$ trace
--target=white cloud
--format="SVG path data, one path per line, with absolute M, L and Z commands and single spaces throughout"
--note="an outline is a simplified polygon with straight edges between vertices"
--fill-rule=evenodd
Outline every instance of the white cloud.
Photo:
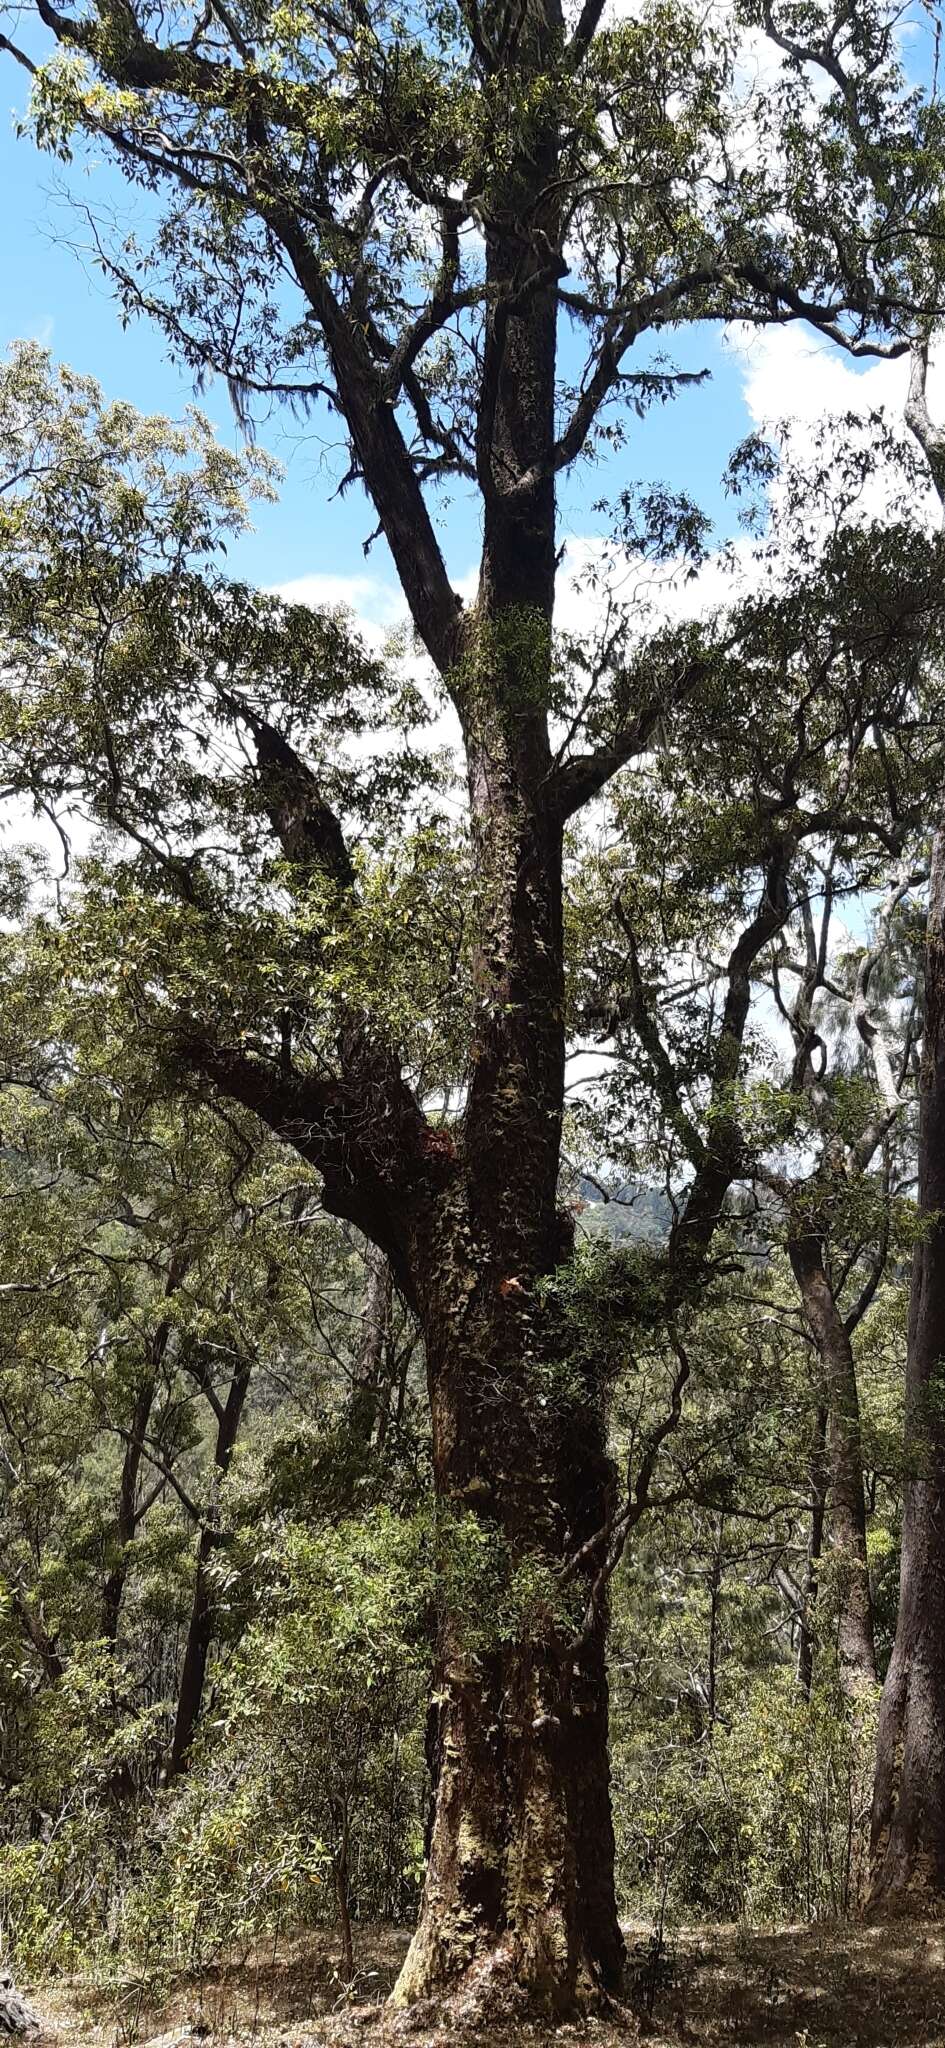
M 761 428 L 783 418 L 812 423 L 851 411 L 864 418 L 877 409 L 887 412 L 891 420 L 901 423 L 909 376 L 906 359 L 878 360 L 858 368 L 850 357 L 800 324 L 759 329 L 741 323 L 726 329 L 725 343 L 737 358 L 742 375 L 744 398 L 753 422 Z
M 757 330 L 741 324 L 726 329 L 725 341 L 739 363 L 745 405 L 754 428 L 767 433 L 784 424 L 789 427 L 792 457 L 801 460 L 813 454 L 816 444 L 841 447 L 850 434 L 849 418 L 866 423 L 878 413 L 890 434 L 902 444 L 911 445 L 903 416 L 910 374 L 908 357 L 867 361 L 852 358 L 826 339 L 801 326 Z M 854 514 L 859 520 L 881 520 L 904 493 L 913 518 L 929 526 L 941 525 L 941 506 L 931 486 L 916 496 L 913 471 L 884 455 L 864 482 Z M 929 367 L 928 396 L 932 417 L 945 419 L 945 354 L 940 350 Z M 778 485 L 774 485 L 771 502 L 777 503 Z
M 405 606 L 402 593 L 397 586 L 366 574 L 347 575 L 315 572 L 276 586 L 274 593 L 287 602 L 306 605 L 319 610 L 342 608 L 351 613 L 366 644 L 376 651 L 380 651 L 391 633 L 405 618 Z

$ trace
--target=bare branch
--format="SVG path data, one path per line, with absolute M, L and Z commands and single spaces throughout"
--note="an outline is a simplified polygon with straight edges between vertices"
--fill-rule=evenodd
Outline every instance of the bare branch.
M 932 481 L 940 501 L 945 509 L 945 429 L 933 423 L 927 403 L 927 382 L 929 362 L 929 345 L 927 339 L 915 345 L 912 352 L 909 389 L 905 409 L 905 421 L 926 457 Z
M 873 943 L 864 954 L 859 966 L 852 1002 L 852 1014 L 860 1038 L 869 1053 L 882 1105 L 881 1114 L 871 1120 L 852 1149 L 852 1162 L 860 1171 L 865 1170 L 879 1145 L 900 1113 L 903 1104 L 883 1026 L 869 1008 L 869 987 L 875 969 L 890 947 L 892 922 L 898 908 L 911 889 L 926 878 L 925 870 L 915 870 L 910 861 L 903 861 L 878 913 Z

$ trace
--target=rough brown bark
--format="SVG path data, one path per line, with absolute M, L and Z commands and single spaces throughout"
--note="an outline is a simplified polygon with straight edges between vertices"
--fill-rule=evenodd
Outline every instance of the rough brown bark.
M 827 1411 L 821 1407 L 816 1414 L 811 1459 L 811 1528 L 804 1591 L 804 1611 L 799 1634 L 797 1670 L 798 1684 L 805 1698 L 810 1699 L 813 1676 L 816 1602 L 826 1514 L 828 1486 L 827 1457 Z
M 552 1589 L 559 1566 L 604 1526 L 613 1501 L 600 1389 L 589 1383 L 566 1409 L 545 1398 L 546 1333 L 536 1284 L 570 1254 L 572 1232 L 556 1207 L 564 1064 L 560 821 L 546 781 L 547 742 L 529 719 L 496 709 L 491 635 L 485 635 L 482 697 L 467 696 L 471 797 L 480 858 L 482 944 L 475 971 L 481 998 L 465 1116 L 452 1130 L 431 1128 L 396 1079 L 387 1098 L 384 1057 L 372 1052 L 377 1096 L 391 1101 L 391 1114 L 361 1133 L 334 1111 L 335 1096 L 235 1055 L 201 1057 L 213 1079 L 259 1113 L 324 1171 L 326 1200 L 391 1254 L 396 1280 L 419 1319 L 427 1360 L 436 1492 L 444 1539 L 469 1516 L 502 1557 L 506 1574 L 537 1567 Z M 598 1560 L 591 1556 L 562 1619 L 551 1599 L 490 1642 L 470 1639 L 468 1603 L 444 1575 L 437 1677 L 436 1790 L 428 1869 L 419 1923 L 396 1994 L 401 2001 L 440 1994 L 472 1972 L 558 2012 L 617 1985 L 624 1952 L 616 1915 L 609 1791 L 604 1601 L 574 1651 L 575 1617 L 585 1607 Z M 366 1057 L 362 1042 L 351 1039 L 353 1072 Z
M 945 1913 L 945 1412 L 943 1378 L 945 1359 L 945 823 L 939 822 L 934 843 L 925 962 L 925 1015 L 919 1102 L 919 1213 L 928 1225 L 913 1262 L 906 1378 L 906 1433 L 911 1475 L 906 1485 L 900 1595 L 896 1639 L 881 1704 L 873 1810 L 871 1907 L 874 1912 Z
M 420 1921 L 395 1994 L 400 2002 L 448 1988 L 466 1971 L 480 1969 L 491 1985 L 516 1986 L 553 2012 L 616 1987 L 622 1970 L 623 1946 L 615 1909 L 607 1743 L 606 1618 L 601 1605 L 585 1640 L 575 1646 L 576 1599 L 569 1613 L 556 1612 L 553 1593 L 528 1605 L 512 1642 L 501 1625 L 502 1586 L 495 1586 L 496 1614 L 470 1616 L 446 1599 L 440 1637 L 436 1689 L 436 1800 Z M 506 1594 L 516 1567 L 553 1569 L 602 1523 L 613 1486 L 600 1409 L 592 1394 L 567 1416 L 542 1406 L 535 1298 L 521 1282 L 506 1290 L 494 1269 L 485 1284 L 474 1284 L 458 1331 L 453 1311 L 427 1327 L 437 1488 L 446 1551 L 469 1516 L 492 1544 Z
M 827 1473 L 826 1527 L 831 1557 L 832 1624 L 842 1688 L 852 1698 L 877 1681 L 871 1596 L 866 1545 L 866 1518 L 857 1380 L 851 1340 L 834 1295 L 824 1261 L 823 1241 L 812 1232 L 790 1237 L 788 1248 L 791 1263 L 823 1370 L 828 1417 L 826 1451 Z M 821 1626 L 826 1629 L 828 1618 L 821 1604 Z
M 373 1246 L 368 1246 L 365 1256 L 365 1286 L 360 1335 L 353 1360 L 348 1418 L 349 1429 L 359 1443 L 369 1447 L 376 1434 L 380 1436 L 389 1406 L 391 1390 L 387 1371 L 391 1339 L 392 1285 L 389 1261 Z
M 604 1603 L 576 1646 L 577 1587 L 568 1612 L 555 1607 L 554 1574 L 604 1521 L 613 1490 L 599 1391 L 589 1385 L 565 1413 L 541 1381 L 550 1343 L 535 1285 L 570 1253 L 570 1235 L 556 1208 L 564 1080 L 561 806 L 555 799 L 547 717 L 555 572 L 554 441 L 556 306 L 547 253 L 559 246 L 560 230 L 552 201 L 558 137 L 534 131 L 527 156 L 509 168 L 506 189 L 493 195 L 487 231 L 487 276 L 496 294 L 485 337 L 477 457 L 484 502 L 484 545 L 478 599 L 452 683 L 463 724 L 478 884 L 477 1013 L 466 1106 L 449 1183 L 410 1264 L 428 1364 L 437 1501 L 446 1554 L 443 1616 L 438 1650 L 435 1807 L 420 1920 L 395 1993 L 400 2002 L 442 1991 L 471 1970 L 556 2012 L 617 1985 L 624 1957 L 615 1904 L 609 1789 Z M 497 1614 L 472 1617 L 449 1593 L 449 1547 L 470 1520 L 493 1554 L 507 1596 L 517 1574 L 545 1575 L 512 1629 Z M 515 62 L 539 71 L 564 26 L 556 4 L 523 15 Z M 530 242 L 517 224 L 532 218 Z

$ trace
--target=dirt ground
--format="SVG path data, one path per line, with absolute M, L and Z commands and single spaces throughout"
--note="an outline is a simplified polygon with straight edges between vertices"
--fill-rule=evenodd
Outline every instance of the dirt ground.
M 471 2027 L 461 2009 L 431 2006 L 393 2015 L 382 2006 L 408 1938 L 391 1929 L 360 1929 L 358 1935 L 358 1978 L 349 1995 L 340 1984 L 335 1947 L 325 1936 L 174 1986 L 159 2001 L 140 1984 L 67 1981 L 24 1986 L 44 2024 L 35 2048 L 232 2048 L 444 2048 L 482 2042 L 489 2048 L 623 2048 L 640 2041 L 648 2048 L 868 2048 L 945 2048 L 945 1928 L 903 1923 L 894 1927 L 780 1928 L 766 1933 L 718 1927 L 683 1930 L 667 1936 L 666 1952 L 652 1969 L 643 1928 L 627 1930 L 636 1977 L 631 2004 L 610 2015 L 551 2029 L 525 2021 Z

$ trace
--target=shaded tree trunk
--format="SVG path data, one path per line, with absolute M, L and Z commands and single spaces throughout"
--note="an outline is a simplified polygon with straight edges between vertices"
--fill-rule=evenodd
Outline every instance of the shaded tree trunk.
M 337 1823 L 337 1840 L 333 1858 L 333 1873 L 342 1951 L 342 1963 L 345 1984 L 351 1985 L 354 1978 L 355 1970 L 349 1887 L 350 1873 L 350 1819 L 346 1799 Z
M 198 1537 L 194 1591 L 180 1682 L 168 1774 L 169 1781 L 185 1770 L 201 1710 L 206 1671 L 213 1630 L 212 1594 L 208 1576 L 208 1568 L 217 1546 L 216 1531 L 204 1527 Z
M 911 1474 L 906 1484 L 900 1595 L 896 1639 L 881 1703 L 873 1809 L 871 1907 L 874 1912 L 942 1913 L 945 1909 L 945 944 L 945 823 L 939 823 L 934 842 L 925 963 L 925 1016 L 919 1099 L 919 1212 L 928 1224 L 913 1261 L 906 1378 L 906 1438 Z
M 482 1991 L 501 1985 L 554 2012 L 618 1983 L 624 1951 L 616 1913 L 609 1787 L 604 1601 L 587 1614 L 589 1584 L 560 1593 L 564 1562 L 603 1524 L 614 1494 L 600 1394 L 591 1384 L 565 1408 L 548 1373 L 555 1342 L 536 1284 L 571 1254 L 571 1229 L 556 1207 L 564 1085 L 562 862 L 564 816 L 555 801 L 547 714 L 555 572 L 554 440 L 556 331 L 555 276 L 546 254 L 559 248 L 556 133 L 534 122 L 525 153 L 492 196 L 486 232 L 486 273 L 497 294 L 487 317 L 479 426 L 485 521 L 478 602 L 469 627 L 458 696 L 465 741 L 473 848 L 480 895 L 474 977 L 478 1007 L 456 1171 L 415 1261 L 415 1288 L 427 1359 L 443 1574 L 442 1616 L 438 1649 L 435 1812 L 419 1923 L 394 1995 L 400 2002 L 429 1995 L 469 1974 Z M 550 2 L 521 18 L 515 61 L 538 76 L 561 38 L 562 15 Z M 479 1611 L 462 1592 L 461 1560 L 488 1559 Z M 530 241 L 520 235 L 523 215 L 533 222 Z
M 397 1988 L 398 2000 L 428 1995 L 480 1966 L 485 1982 L 514 1983 L 553 2011 L 618 1984 L 624 1958 L 614 1896 L 614 1840 L 610 1812 L 604 1603 L 599 1601 L 585 1630 L 580 1625 L 587 1584 L 566 1615 L 555 1612 L 554 1572 L 605 1518 L 613 1486 L 600 1407 L 590 1395 L 578 1412 L 542 1407 L 533 1297 L 522 1287 L 505 1293 L 494 1266 L 463 1318 L 466 1331 L 427 1328 L 445 1588 L 436 1677 L 435 1804 L 420 1921 Z M 482 1596 L 471 1612 L 449 1596 L 450 1572 L 469 1557 L 486 1559 Z M 505 1621 L 512 1603 L 520 1613 L 512 1641 Z
M 382 1430 L 390 1404 L 389 1357 L 391 1348 L 392 1280 L 389 1261 L 377 1247 L 369 1244 L 365 1253 L 365 1288 L 360 1337 L 353 1361 L 348 1421 L 352 1433 L 358 1442 L 368 1446 Z
M 810 1699 L 813 1675 L 815 1620 L 820 1564 L 822 1553 L 828 1489 L 827 1454 L 827 1435 L 828 1417 L 826 1409 L 819 1408 L 816 1416 L 811 1458 L 811 1526 L 804 1591 L 804 1613 L 801 1621 L 798 1645 L 797 1676 L 799 1686 L 805 1698 Z
M 716 1537 L 716 1546 L 708 1576 L 709 1602 L 709 1625 L 707 1658 L 706 1703 L 708 1725 L 710 1730 L 714 1729 L 717 1716 L 717 1682 L 719 1631 L 722 1602 L 722 1589 L 725 1558 L 724 1549 L 724 1516 L 719 1516 Z
M 142 1461 L 146 1454 L 145 1440 L 153 1409 L 159 1374 L 171 1341 L 172 1323 L 165 1317 L 156 1329 L 148 1345 L 147 1369 L 137 1391 L 130 1428 L 126 1436 L 114 1537 L 115 1556 L 104 1585 L 102 1605 L 102 1633 L 107 1641 L 114 1643 L 117 1637 L 121 1607 L 127 1581 L 132 1545 L 145 1509 L 139 1502 L 138 1491 Z M 169 1299 L 180 1286 L 188 1270 L 189 1258 L 180 1252 L 171 1258 L 164 1295 Z
M 557 136 L 535 124 L 527 157 L 510 167 L 507 190 L 495 193 L 487 230 L 486 271 L 497 295 L 485 338 L 480 454 L 486 474 L 483 559 L 461 690 L 473 847 L 482 900 L 474 968 L 477 1014 L 457 1175 L 416 1268 L 416 1288 L 427 1357 L 445 1584 L 435 1692 L 438 1708 L 435 1812 L 419 1923 L 394 1996 L 401 2002 L 436 1991 L 468 1972 L 556 2012 L 618 1983 L 624 1960 L 614 1890 L 614 1840 L 610 1814 L 604 1600 L 586 1614 L 596 1559 L 566 1602 L 556 1582 L 566 1561 L 604 1522 L 614 1494 L 600 1394 L 591 1384 L 564 1408 L 547 1372 L 555 1347 L 536 1285 L 572 1252 L 571 1229 L 556 1207 L 564 1084 L 562 879 L 563 817 L 550 796 L 553 764 L 547 719 L 555 572 L 554 443 L 556 305 L 546 252 L 561 243 L 555 188 Z M 539 73 L 562 30 L 556 5 L 523 16 L 517 60 Z M 483 1613 L 450 1591 L 453 1547 L 489 1559 Z M 525 245 L 515 227 L 525 208 L 543 233 Z M 498 296 L 515 279 L 518 311 Z
M 117 1637 L 120 1612 L 127 1580 L 130 1557 L 130 1547 L 134 1540 L 138 1520 L 137 1507 L 138 1487 L 144 1444 L 156 1392 L 156 1376 L 149 1372 L 138 1389 L 123 1459 L 118 1508 L 114 1532 L 115 1560 L 106 1577 L 102 1602 L 102 1633 L 107 1641 L 114 1643 Z
M 833 1293 L 825 1266 L 823 1241 L 813 1233 L 790 1237 L 788 1247 L 791 1263 L 823 1370 L 828 1415 L 826 1441 L 827 1490 L 826 1521 L 831 1560 L 832 1623 L 834 1628 L 841 1687 L 852 1698 L 877 1681 L 871 1596 L 866 1545 L 866 1518 L 858 1391 L 851 1339 Z
M 375 1438 L 377 1450 L 382 1451 L 386 1445 L 391 1429 L 401 1430 L 406 1402 L 409 1372 L 419 1342 L 415 1329 L 406 1331 L 398 1345 L 395 1340 L 392 1328 L 389 1346 L 390 1355 L 382 1383 Z
M 172 1779 L 185 1770 L 202 1708 L 205 1679 L 214 1626 L 213 1598 L 209 1567 L 220 1542 L 220 1532 L 212 1520 L 201 1528 L 197 1548 L 194 1593 L 178 1696 L 177 1710 L 167 1779 Z M 217 1486 L 222 1482 L 229 1470 L 250 1383 L 251 1368 L 248 1362 L 233 1375 L 226 1401 L 219 1414 L 214 1459 Z

